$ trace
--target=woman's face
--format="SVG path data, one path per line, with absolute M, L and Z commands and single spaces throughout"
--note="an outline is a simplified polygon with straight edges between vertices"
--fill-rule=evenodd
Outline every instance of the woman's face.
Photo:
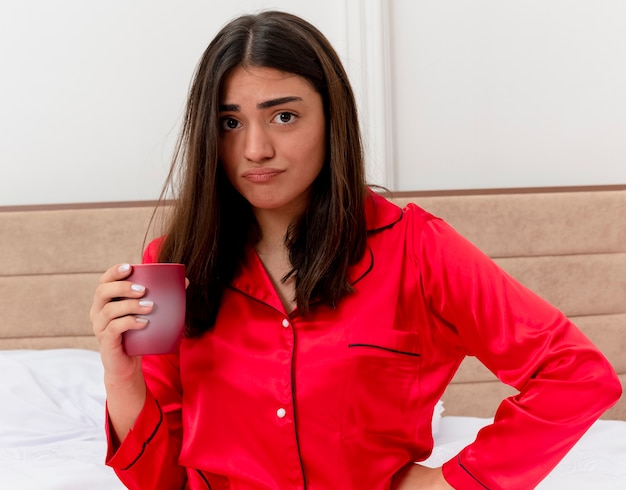
M 311 185 L 320 172 L 324 163 L 326 151 L 324 110 L 321 97 L 305 79 L 299 76 L 269 68 L 255 67 L 238 67 L 224 80 L 220 101 L 220 127 L 219 156 L 227 176 L 239 193 L 248 200 L 255 210 L 275 210 L 290 213 L 301 213 L 305 208 Z

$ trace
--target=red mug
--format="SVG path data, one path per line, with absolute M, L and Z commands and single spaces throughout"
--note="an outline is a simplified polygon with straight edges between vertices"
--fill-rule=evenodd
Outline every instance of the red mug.
M 184 333 L 186 302 L 185 275 L 185 268 L 183 264 L 168 263 L 132 264 L 132 270 L 127 280 L 145 287 L 145 293 L 142 299 L 151 300 L 154 304 L 152 311 L 143 317 L 149 321 L 142 329 L 125 331 L 123 335 L 123 341 L 125 352 L 129 355 L 165 354 L 177 352 L 179 345 Z

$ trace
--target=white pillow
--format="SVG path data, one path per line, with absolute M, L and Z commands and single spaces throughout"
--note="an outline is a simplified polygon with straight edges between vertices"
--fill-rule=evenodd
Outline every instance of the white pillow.
M 444 411 L 445 411 L 442 400 L 439 400 L 434 408 L 432 420 L 432 433 L 434 437 L 439 431 L 441 418 Z

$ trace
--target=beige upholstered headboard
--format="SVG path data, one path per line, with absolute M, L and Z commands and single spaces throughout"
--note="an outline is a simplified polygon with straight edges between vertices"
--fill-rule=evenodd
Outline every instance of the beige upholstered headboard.
M 519 190 L 430 193 L 397 193 L 393 199 L 400 204 L 414 201 L 435 215 L 441 216 L 498 262 L 507 271 L 565 312 L 604 351 L 626 384 L 626 185 L 583 189 L 523 189 Z M 123 203 L 57 206 L 0 207 L 0 349 L 71 347 L 98 349 L 91 332 L 88 311 L 98 278 L 107 267 L 120 262 L 139 262 L 154 203 Z M 500 383 L 474 359 L 468 358 L 463 364 L 444 398 L 446 414 L 492 416 L 499 400 L 515 391 Z M 622 401 L 604 417 L 626 419 L 626 400 Z M 158 225 L 149 237 L 159 233 Z
M 0 228 L 2 236 L 0 243 L 0 349 L 73 347 L 97 349 L 97 344 L 91 332 L 89 310 L 98 279 L 107 268 L 117 263 L 126 262 L 135 263 L 140 261 L 144 239 L 155 203 L 106 203 L 90 205 L 11 207 L 0 208 Z

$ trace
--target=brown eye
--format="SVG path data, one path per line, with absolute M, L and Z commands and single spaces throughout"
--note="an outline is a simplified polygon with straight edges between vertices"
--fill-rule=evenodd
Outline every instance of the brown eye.
M 274 121 L 280 124 L 288 124 L 294 122 L 297 116 L 294 114 L 290 112 L 280 112 L 274 119 Z
M 237 129 L 239 127 L 239 123 L 236 119 L 230 118 L 223 118 L 221 122 L 221 128 L 226 131 L 231 130 Z

